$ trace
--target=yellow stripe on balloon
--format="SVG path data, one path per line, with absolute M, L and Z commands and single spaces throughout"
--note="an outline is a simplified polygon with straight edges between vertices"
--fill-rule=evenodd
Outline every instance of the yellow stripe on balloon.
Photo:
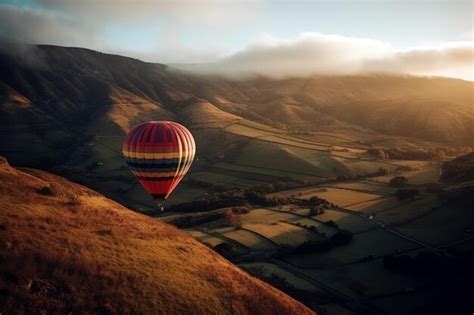
M 179 153 L 181 152 L 175 152 L 161 153 L 155 152 L 157 153 L 149 152 L 146 153 L 142 152 L 134 152 L 123 150 L 123 154 L 127 157 L 129 158 L 146 159 L 170 159 L 179 158 L 183 155 Z
M 179 176 L 183 175 L 184 177 L 185 172 L 178 172 L 180 173 L 172 172 L 160 172 L 162 173 L 156 172 L 141 172 L 135 171 L 132 173 L 136 176 L 140 177 L 157 178 L 171 177 L 175 176 Z

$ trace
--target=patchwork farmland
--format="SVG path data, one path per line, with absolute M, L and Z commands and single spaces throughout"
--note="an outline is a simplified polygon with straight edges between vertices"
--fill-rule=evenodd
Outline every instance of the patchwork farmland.
M 410 161 L 412 165 L 421 165 L 412 171 L 399 172 L 390 175 L 349 180 L 323 182 L 271 193 L 266 196 L 293 199 L 295 203 L 270 207 L 251 207 L 247 212 L 238 214 L 238 223 L 229 230 L 218 231 L 210 226 L 192 228 L 188 232 L 204 243 L 220 252 L 249 272 L 268 281 L 323 313 L 336 314 L 343 313 L 394 314 L 393 303 L 411 303 L 416 307 L 424 298 L 439 298 L 441 294 L 434 278 L 423 275 L 417 277 L 391 269 L 389 261 L 398 257 L 416 260 L 420 257 L 444 257 L 474 245 L 474 220 L 472 211 L 463 207 L 445 206 L 439 192 L 452 190 L 453 185 L 441 184 L 435 174 L 439 174 L 439 164 L 420 161 Z M 351 242 L 320 249 L 302 250 L 306 244 L 325 244 L 343 231 L 350 231 Z M 403 189 L 415 189 L 419 193 L 409 198 L 399 198 L 396 193 L 399 188 L 389 184 L 390 179 L 396 176 L 404 175 L 409 180 Z M 314 197 L 327 200 L 329 205 L 315 212 L 308 206 L 302 206 L 299 201 L 308 201 Z M 232 250 L 237 244 L 243 245 L 239 250 Z M 197 233 L 198 229 L 207 233 Z M 436 184 L 436 191 L 431 187 Z

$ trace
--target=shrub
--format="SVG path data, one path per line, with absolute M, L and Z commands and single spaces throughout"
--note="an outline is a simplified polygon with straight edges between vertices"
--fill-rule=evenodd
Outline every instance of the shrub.
M 337 222 L 336 224 L 333 220 L 331 220 L 326 222 L 325 223 L 325 224 L 331 227 L 338 228 Z
M 52 196 L 56 194 L 55 190 L 49 185 L 47 185 L 40 188 L 36 189 L 36 192 L 39 194 L 47 196 Z
M 250 208 L 247 206 L 238 206 L 236 207 L 232 207 L 232 212 L 238 214 L 245 214 L 250 212 Z
M 408 181 L 408 179 L 406 177 L 402 176 L 396 176 L 391 179 L 389 183 L 390 185 L 391 186 L 396 187 L 400 187 L 405 185 Z

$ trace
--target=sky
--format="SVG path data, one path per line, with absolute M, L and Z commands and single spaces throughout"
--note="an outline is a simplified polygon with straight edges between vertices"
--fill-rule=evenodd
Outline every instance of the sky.
M 146 61 L 172 64 L 191 71 L 236 76 L 260 74 L 272 76 L 302 76 L 314 74 L 346 74 L 372 72 L 404 73 L 420 75 L 441 75 L 474 80 L 473 17 L 473 1 L 446 1 L 409 0 L 387 1 L 378 0 L 362 1 L 349 0 L 317 1 L 285 1 L 177 0 L 173 1 L 145 0 L 0 0 L 0 39 L 28 43 L 83 47 L 105 52 L 132 56 Z

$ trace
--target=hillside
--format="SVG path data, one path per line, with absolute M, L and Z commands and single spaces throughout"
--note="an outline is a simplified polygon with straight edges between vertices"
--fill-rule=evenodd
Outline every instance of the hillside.
M 428 151 L 438 154 L 441 149 L 446 151 L 449 158 L 463 153 L 458 147 L 474 145 L 472 93 L 474 83 L 455 79 L 400 76 L 315 76 L 308 78 L 271 79 L 262 77 L 244 80 L 234 80 L 213 76 L 192 75 L 164 65 L 148 63 L 132 58 L 106 54 L 86 49 L 51 46 L 30 46 L 27 53 L 0 53 L 0 153 L 15 165 L 34 167 L 51 171 L 90 187 L 135 210 L 153 210 L 153 200 L 137 186 L 121 155 L 123 136 L 135 124 L 149 120 L 171 119 L 180 122 L 191 130 L 197 142 L 196 160 L 189 174 L 169 200 L 171 204 L 189 201 L 208 192 L 213 185 L 232 187 L 273 183 L 277 181 L 314 182 L 330 178 L 371 174 L 383 167 L 393 171 L 401 163 L 369 154 L 370 149 L 387 148 Z
M 183 233 L 159 220 L 137 214 L 89 189 L 48 173 L 32 169 L 14 169 L 2 158 L 0 162 L 0 313 L 8 314 L 13 313 L 85 313 L 190 314 L 312 314 L 310 310 L 284 294 L 243 272 L 205 246 Z
M 469 154 L 463 155 L 456 158 L 443 164 L 442 168 L 442 172 L 441 179 L 446 182 L 460 182 L 474 180 L 474 152 Z
M 224 119 L 230 119 L 232 114 L 255 121 L 285 128 L 332 132 L 343 129 L 356 131 L 365 130 L 367 138 L 379 133 L 467 145 L 473 145 L 473 83 L 456 79 L 391 76 L 316 76 L 308 78 L 269 79 L 261 78 L 238 81 L 212 76 L 198 76 L 175 70 L 164 65 L 148 63 L 126 57 L 105 54 L 86 49 L 51 46 L 30 46 L 30 54 L 20 54 L 0 52 L 0 107 L 2 114 L 1 142 L 9 149 L 2 149 L 2 153 L 16 162 L 30 164 L 18 151 L 17 143 L 27 141 L 37 144 L 33 149 L 38 156 L 36 165 L 55 164 L 62 162 L 60 158 L 49 153 L 52 148 L 66 154 L 72 150 L 70 136 L 75 138 L 87 131 L 87 125 L 107 113 L 111 121 L 122 129 L 127 129 L 129 124 L 145 120 L 149 117 L 173 118 L 189 104 L 193 104 L 192 112 L 205 117 L 211 105 L 220 109 Z M 196 123 L 191 116 L 184 115 L 181 122 L 187 124 Z M 121 103 L 138 104 L 135 109 L 127 111 Z M 130 122 L 124 122 L 124 117 L 116 117 L 126 112 Z M 201 105 L 195 106 L 196 100 L 201 100 Z M 217 114 L 214 108 L 213 121 Z

